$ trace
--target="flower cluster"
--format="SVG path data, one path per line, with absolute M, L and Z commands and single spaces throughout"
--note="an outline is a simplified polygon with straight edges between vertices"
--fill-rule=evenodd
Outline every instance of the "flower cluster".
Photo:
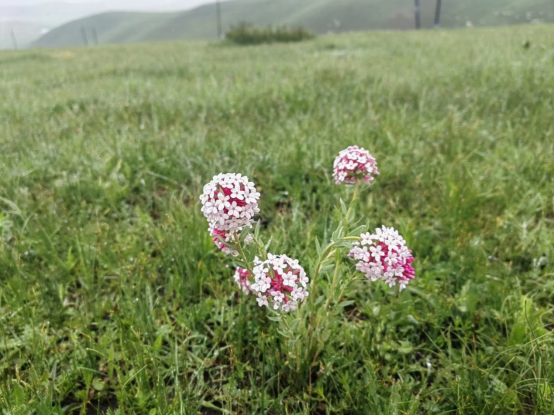
M 251 283 L 249 279 L 251 277 L 251 273 L 246 269 L 240 268 L 240 267 L 236 269 L 234 276 L 234 280 L 245 295 L 249 294 L 251 291 Z
M 353 259 L 357 260 L 356 269 L 364 273 L 366 277 L 372 281 L 381 279 L 391 286 L 399 285 L 400 290 L 404 289 L 411 279 L 415 277 L 413 268 L 410 264 L 414 259 L 411 252 L 407 247 L 405 241 L 396 230 L 384 226 L 381 228 L 377 228 L 374 234 L 367 233 L 361 234 L 361 242 L 355 244 L 349 254 Z
M 275 310 L 280 309 L 285 312 L 295 310 L 299 301 L 303 300 L 308 296 L 307 285 L 309 280 L 303 268 L 299 265 L 298 260 L 292 259 L 285 255 L 278 255 L 268 254 L 268 258 L 265 262 L 257 259 L 254 263 L 254 283 L 250 285 L 251 290 L 256 293 L 259 306 L 270 306 L 270 301 Z
M 267 249 L 258 237 L 246 232 L 240 233 L 247 227 L 251 227 L 255 215 L 260 212 L 258 205 L 260 195 L 256 190 L 255 186 L 247 177 L 240 174 L 230 173 L 213 176 L 212 181 L 205 185 L 200 199 L 202 203 L 202 212 L 208 221 L 210 234 L 215 245 L 225 253 L 240 256 L 239 267 L 235 269 L 234 280 L 244 294 L 254 294 L 259 305 L 285 312 L 296 310 L 300 303 L 308 297 L 307 285 L 310 280 L 297 260 L 284 255 L 265 254 Z M 415 276 L 414 270 L 410 263 L 414 261 L 411 251 L 407 248 L 405 241 L 395 229 L 384 227 L 376 229 L 374 234 L 364 233 L 360 235 L 360 241 L 355 243 L 348 255 L 356 261 L 356 269 L 364 274 L 371 281 L 382 280 L 392 287 L 398 285 L 402 291 Z M 356 184 L 362 180 L 370 184 L 379 173 L 376 161 L 367 150 L 356 146 L 351 146 L 339 153 L 334 162 L 333 176 L 336 184 Z M 327 257 L 318 259 L 319 264 L 315 270 L 322 270 L 320 266 L 329 259 L 329 251 L 334 247 L 336 254 L 344 241 L 353 239 L 338 229 L 339 240 L 331 242 L 323 252 Z M 255 241 L 256 247 L 247 251 L 242 249 L 243 245 Z M 348 213 L 356 200 L 356 191 Z M 347 226 L 351 217 L 346 214 Z
M 215 228 L 210 227 L 209 231 L 211 236 L 213 237 L 212 240 L 215 244 L 222 252 L 226 254 L 230 254 L 236 256 L 238 255 L 238 251 L 225 243 L 232 242 L 232 233 L 222 230 Z
M 341 151 L 334 161 L 334 169 L 333 176 L 337 185 L 343 184 L 353 184 L 359 180 L 363 180 L 369 184 L 374 179 L 372 175 L 379 175 L 375 158 L 366 150 L 357 146 L 351 146 L 346 149 Z
M 203 193 L 200 197 L 202 204 L 202 212 L 208 221 L 209 225 L 209 230 L 215 244 L 226 253 L 232 253 L 235 252 L 224 243 L 232 240 L 233 234 L 240 232 L 245 226 L 250 226 L 254 216 L 259 212 L 258 201 L 260 195 L 256 190 L 254 183 L 250 182 L 248 178 L 240 174 L 229 173 L 227 174 L 220 174 L 213 177 L 212 181 L 204 186 Z

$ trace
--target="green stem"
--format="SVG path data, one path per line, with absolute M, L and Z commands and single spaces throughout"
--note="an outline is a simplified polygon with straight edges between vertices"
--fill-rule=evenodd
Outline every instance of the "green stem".
M 341 261 L 341 256 L 335 254 L 336 257 L 335 262 L 335 268 L 331 285 L 330 296 L 328 296 L 324 309 L 327 310 L 330 304 L 336 289 L 337 282 L 338 278 L 338 272 L 340 267 Z
M 258 247 L 258 253 L 261 258 L 263 261 L 267 260 L 267 255 L 265 249 L 265 245 L 259 240 L 254 236 L 253 238 L 254 242 Z
M 347 212 L 345 216 L 346 221 L 348 224 L 349 220 L 350 214 L 353 208 L 354 208 L 355 202 L 358 198 L 359 184 L 359 180 L 356 180 L 354 187 L 354 191 L 353 196 L 351 201 Z
M 338 282 L 338 277 L 341 261 L 342 259 L 340 255 L 336 255 L 334 272 L 329 294 L 324 308 L 326 311 L 329 307 L 334 296 Z M 350 220 L 350 216 L 357 200 L 358 200 L 359 186 L 359 182 L 358 180 L 355 182 L 353 195 L 346 214 L 345 215 L 345 223 L 348 224 Z M 358 236 L 353 236 L 349 237 L 343 237 L 344 240 L 356 241 L 360 239 Z M 335 300 L 336 302 L 340 300 L 340 295 L 339 298 Z M 342 295 L 342 289 L 341 291 L 341 297 Z
M 236 232 L 233 235 L 239 254 L 245 264 L 247 269 L 251 274 L 253 277 L 254 275 L 253 268 L 252 266 L 246 257 L 242 249 L 241 242 L 240 244 L 240 239 Z
M 321 267 L 321 265 L 325 259 L 326 260 L 331 255 L 330 250 L 332 250 L 335 245 L 335 242 L 331 242 L 322 252 L 318 258 L 317 263 L 316 261 L 317 266 L 315 271 L 314 280 L 316 279 L 319 274 Z

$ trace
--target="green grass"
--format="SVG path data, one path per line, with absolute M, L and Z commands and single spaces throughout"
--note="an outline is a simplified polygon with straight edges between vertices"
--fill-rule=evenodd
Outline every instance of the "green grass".
M 222 27 L 225 32 L 235 25 L 245 21 L 258 26 L 277 25 L 302 26 L 315 33 L 342 32 L 381 29 L 414 29 L 414 0 L 235 0 L 221 3 Z M 129 12 L 105 13 L 70 22 L 51 31 L 35 42 L 35 46 L 46 47 L 67 47 L 83 45 L 81 31 L 84 26 L 89 33 L 90 42 L 93 27 L 101 44 L 114 44 L 183 39 L 213 39 L 217 38 L 216 9 L 213 3 L 185 12 L 157 13 L 133 13 Z M 544 22 L 554 22 L 554 3 L 550 0 L 443 0 L 441 25 L 448 28 L 465 27 L 468 21 L 477 26 L 515 25 L 533 21 Z M 433 27 L 436 0 L 422 0 L 422 26 L 428 28 Z
M 185 413 L 553 413 L 554 195 L 554 30 L 549 26 L 416 33 L 366 33 L 321 37 L 303 44 L 244 47 L 203 43 L 172 43 L 51 51 L 4 52 L 0 54 L 0 228 L 0 412 L 5 413 Z M 379 283 L 361 282 L 346 300 L 353 300 L 346 312 L 325 323 L 334 332 L 308 374 L 297 370 L 287 354 L 287 343 L 266 310 L 240 295 L 232 278 L 232 259 L 221 255 L 210 240 L 198 199 L 203 185 L 219 172 L 241 172 L 255 181 L 262 194 L 263 239 L 273 238 L 271 251 L 297 257 L 305 268 L 316 253 L 315 238 L 326 241 L 336 225 L 338 199 L 348 199 L 349 190 L 333 185 L 331 174 L 334 156 L 349 144 L 364 146 L 377 158 L 381 174 L 370 189 L 363 192 L 356 213 L 374 227 L 384 224 L 398 228 L 415 254 L 417 279 L 400 296 Z

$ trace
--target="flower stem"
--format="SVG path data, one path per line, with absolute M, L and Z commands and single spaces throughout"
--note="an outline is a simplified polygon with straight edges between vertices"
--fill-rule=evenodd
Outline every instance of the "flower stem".
M 335 267 L 333 275 L 333 277 L 331 285 L 330 296 L 328 296 L 324 309 L 327 310 L 330 304 L 335 292 L 338 278 L 338 274 L 341 262 L 341 256 L 336 254 L 335 253 L 336 258 L 335 259 Z
M 351 212 L 354 207 L 355 203 L 356 202 L 358 198 L 359 184 L 359 180 L 356 180 L 354 187 L 354 192 L 347 212 L 345 216 L 346 221 L 348 224 Z
M 314 278 L 318 276 L 320 271 L 322 262 L 326 259 L 328 255 L 330 250 L 334 247 L 335 242 L 331 242 L 321 253 L 316 263 L 317 265 Z
M 246 257 L 242 248 L 240 241 L 240 239 L 236 232 L 233 235 L 237 248 L 237 250 L 247 269 L 251 274 L 253 277 L 254 275 L 253 268 L 252 266 Z

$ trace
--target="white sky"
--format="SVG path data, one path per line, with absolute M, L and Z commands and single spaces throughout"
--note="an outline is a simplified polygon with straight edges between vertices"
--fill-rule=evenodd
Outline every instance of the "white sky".
M 94 14 L 110 11 L 148 11 L 152 12 L 179 11 L 190 9 L 203 4 L 216 2 L 213 0 L 0 0 L 0 22 L 19 22 L 32 23 L 46 27 L 52 28 L 68 21 Z
M 130 9 L 144 8 L 153 9 L 160 5 L 165 8 L 168 7 L 173 7 L 177 10 L 190 8 L 202 4 L 213 2 L 213 0 L 110 0 L 109 2 L 104 0 L 0 0 L 0 6 L 23 6 L 42 5 L 50 3 L 65 3 L 78 4 L 92 6 L 94 5 L 103 6 L 107 3 L 112 4 L 114 8 L 123 7 Z

